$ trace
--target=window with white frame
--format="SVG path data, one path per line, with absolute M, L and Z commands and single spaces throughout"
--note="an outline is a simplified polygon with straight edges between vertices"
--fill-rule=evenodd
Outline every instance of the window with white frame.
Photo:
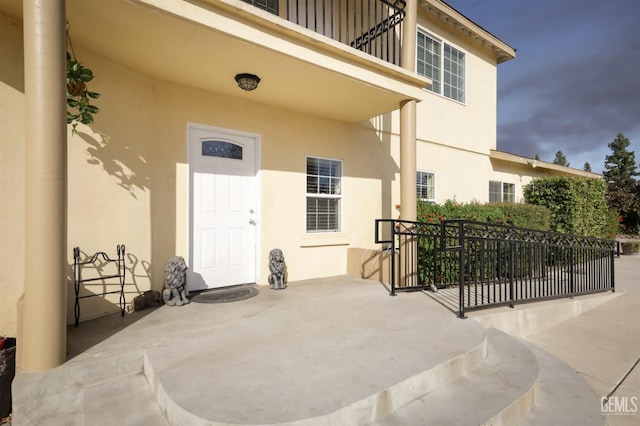
M 435 174 L 429 172 L 417 171 L 416 180 L 417 198 L 420 200 L 431 201 L 435 201 Z
M 417 55 L 416 72 L 432 80 L 432 85 L 427 89 L 433 92 L 440 94 L 448 98 L 464 103 L 465 99 L 465 53 L 448 44 L 433 37 L 418 29 L 417 38 Z
M 489 181 L 489 202 L 515 202 L 515 184 L 511 183 L 502 182 L 496 181 Z
M 330 159 L 307 156 L 306 161 L 306 228 L 307 232 L 339 232 L 341 228 L 340 218 L 341 214 L 342 182 L 342 161 Z
M 278 0 L 241 0 L 247 3 L 276 15 L 278 15 Z

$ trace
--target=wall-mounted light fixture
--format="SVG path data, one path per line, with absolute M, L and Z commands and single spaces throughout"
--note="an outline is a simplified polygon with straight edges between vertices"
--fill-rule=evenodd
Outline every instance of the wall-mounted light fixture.
M 251 91 L 257 88 L 260 81 L 259 77 L 255 75 L 247 73 L 236 74 L 235 79 L 237 83 L 240 88 L 246 91 Z

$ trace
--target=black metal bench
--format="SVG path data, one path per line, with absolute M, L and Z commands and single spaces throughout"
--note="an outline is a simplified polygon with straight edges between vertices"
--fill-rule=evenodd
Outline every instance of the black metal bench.
M 126 303 L 124 290 L 125 276 L 126 272 L 124 260 L 125 252 L 125 245 L 117 245 L 117 258 L 113 259 L 108 256 L 105 252 L 97 252 L 87 260 L 81 262 L 79 246 L 73 249 L 74 263 L 73 269 L 74 275 L 75 303 L 74 309 L 75 321 L 75 327 L 79 325 L 80 309 L 80 299 L 119 293 L 120 297 L 119 301 L 121 310 L 121 316 L 124 316 Z M 105 280 L 113 280 L 114 278 L 119 280 L 120 289 L 118 290 L 96 293 L 80 296 L 80 285 L 88 282 L 103 281 L 103 285 Z M 82 268 L 90 264 L 94 270 L 102 270 L 107 264 L 115 263 L 118 273 L 83 279 L 82 274 Z

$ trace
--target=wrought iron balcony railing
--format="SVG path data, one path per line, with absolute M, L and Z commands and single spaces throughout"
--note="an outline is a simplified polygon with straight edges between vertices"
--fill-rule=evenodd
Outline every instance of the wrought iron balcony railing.
M 255 6 L 286 19 L 289 21 L 348 45 L 354 48 L 396 65 L 401 66 L 401 49 L 402 25 L 405 14 L 406 0 L 248 0 L 242 0 Z M 280 6 L 284 6 L 286 10 L 282 11 Z

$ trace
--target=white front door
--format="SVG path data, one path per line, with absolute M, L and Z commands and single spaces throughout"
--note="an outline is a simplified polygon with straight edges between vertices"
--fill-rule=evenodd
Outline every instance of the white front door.
M 257 219 L 256 138 L 242 134 L 192 125 L 189 130 L 190 208 L 190 264 L 188 279 L 189 291 L 256 282 L 256 223 Z

